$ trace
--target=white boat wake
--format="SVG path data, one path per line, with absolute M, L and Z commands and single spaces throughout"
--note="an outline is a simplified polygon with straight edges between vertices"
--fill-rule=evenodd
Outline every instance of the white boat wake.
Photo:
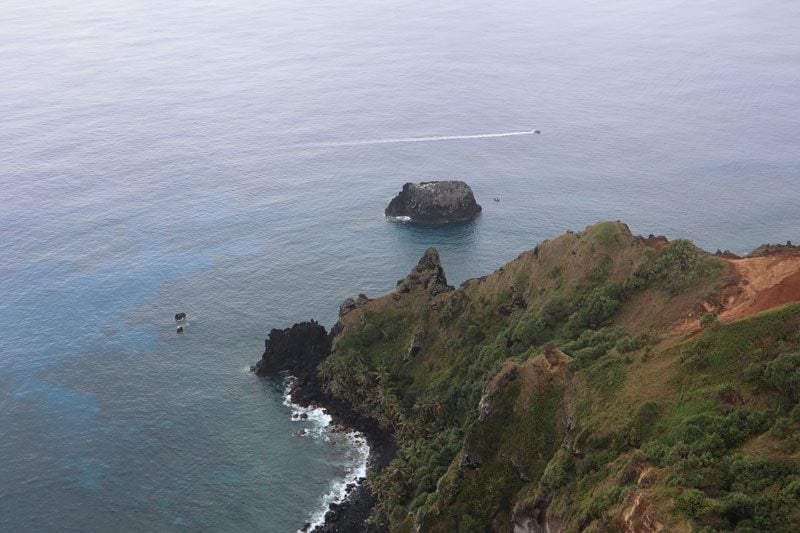
M 496 138 L 529 135 L 533 135 L 538 130 L 523 131 L 462 135 L 432 136 L 418 137 L 394 138 L 332 142 L 310 143 L 304 144 L 301 146 L 314 147 L 335 147 L 356 146 L 386 144 L 404 143 L 427 142 L 462 140 Z

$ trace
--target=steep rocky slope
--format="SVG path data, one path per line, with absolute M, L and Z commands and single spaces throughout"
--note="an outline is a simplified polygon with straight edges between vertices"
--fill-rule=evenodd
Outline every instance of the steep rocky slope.
M 620 222 L 606 222 L 544 242 L 487 276 L 449 287 L 436 250 L 427 251 L 417 267 L 388 295 L 345 302 L 333 336 L 331 353 L 318 366 L 322 389 L 396 436 L 400 450 L 387 468 L 373 471 L 367 483 L 377 500 L 372 521 L 398 531 L 628 531 L 753 530 L 790 531 L 800 529 L 800 303 L 796 303 L 800 260 L 793 250 L 744 259 L 706 254 L 687 241 L 636 237 Z

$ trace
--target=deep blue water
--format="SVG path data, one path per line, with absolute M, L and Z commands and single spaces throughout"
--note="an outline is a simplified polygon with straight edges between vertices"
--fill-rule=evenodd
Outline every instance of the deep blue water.
M 292 2 L 8 0 L 0 24 L 0 530 L 294 530 L 320 505 L 321 497 L 348 467 L 349 446 L 294 435 L 301 423 L 291 421 L 280 383 L 254 379 L 245 369 L 260 356 L 267 330 L 312 317 L 332 326 L 340 300 L 361 292 L 380 295 L 406 274 L 429 244 L 439 247 L 451 283 L 486 274 L 543 239 L 604 219 L 624 219 L 636 233 L 688 237 L 706 248 L 745 252 L 764 242 L 800 241 L 800 3 L 792 0 L 714 1 L 627 0 L 528 2 Z M 403 181 L 458 178 L 471 183 L 485 213 L 473 223 L 438 230 L 385 221 L 381 211 Z M 340 145 L 352 141 L 512 132 L 535 128 L 543 134 L 427 142 Z M 176 336 L 172 317 L 177 310 L 189 313 L 188 332 Z

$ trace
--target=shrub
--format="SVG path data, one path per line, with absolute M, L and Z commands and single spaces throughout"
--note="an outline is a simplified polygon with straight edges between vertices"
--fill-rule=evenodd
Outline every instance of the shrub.
M 766 365 L 764 378 L 773 385 L 779 388 L 786 403 L 792 405 L 800 401 L 800 353 L 790 353 L 781 355 Z
M 665 289 L 674 296 L 700 281 L 708 279 L 722 271 L 724 264 L 721 260 L 707 255 L 688 240 L 676 240 L 661 249 L 660 253 L 650 265 L 639 269 L 633 276 L 629 286 L 635 289 L 648 286 L 655 286 Z
M 778 390 L 781 402 L 786 410 L 792 409 L 800 400 L 800 353 L 796 352 L 780 354 L 771 361 L 764 363 L 754 363 L 748 366 L 745 372 L 745 377 L 749 383 L 753 384 L 757 391 Z
M 643 332 L 633 337 L 625 337 L 617 341 L 616 346 L 617 351 L 622 354 L 638 350 L 644 347 L 649 348 L 660 341 L 660 336 L 654 332 L 646 331 L 648 332 Z
M 661 465 L 667 451 L 664 445 L 656 441 L 647 441 L 641 447 L 641 451 L 647 459 L 657 465 Z
M 772 436 L 777 438 L 784 439 L 788 438 L 794 432 L 794 428 L 792 424 L 789 419 L 785 418 L 778 418 L 771 428 L 769 432 Z
M 475 325 L 470 325 L 467 329 L 465 333 L 465 338 L 469 343 L 473 344 L 477 344 L 484 340 L 484 335 L 480 328 Z
M 538 313 L 525 313 L 511 331 L 511 341 L 519 343 L 524 347 L 537 346 L 552 338 L 554 329 L 570 315 L 570 309 L 568 303 L 562 297 L 556 296 L 547 301 Z
M 708 312 L 703 314 L 700 321 L 700 325 L 702 329 L 705 329 L 717 327 L 719 324 L 719 320 L 717 312 Z
M 705 512 L 706 508 L 706 497 L 702 491 L 691 488 L 683 491 L 676 499 L 676 506 L 679 511 L 692 518 L 697 518 Z
M 585 348 L 592 348 L 602 346 L 605 352 L 609 350 L 619 338 L 626 335 L 625 330 L 619 327 L 607 327 L 596 330 L 592 329 L 585 329 L 576 339 L 562 345 L 562 350 L 571 355 Z
M 726 403 L 733 404 L 737 403 L 741 400 L 741 396 L 736 388 L 730 383 L 724 383 L 716 387 L 716 393 L 719 400 Z
M 539 318 L 543 326 L 553 328 L 568 317 L 571 311 L 569 304 L 562 296 L 553 296 L 544 304 L 539 314 Z
M 652 429 L 659 415 L 660 410 L 658 404 L 652 400 L 648 400 L 639 406 L 625 427 L 621 429 L 616 438 L 617 448 L 620 452 L 629 447 L 640 447 Z
M 566 331 L 572 338 L 577 336 L 586 328 L 597 329 L 615 315 L 621 306 L 621 288 L 614 283 L 610 282 L 601 285 L 590 290 L 577 299 L 576 310 L 569 318 L 566 325 Z
M 648 400 L 641 404 L 635 413 L 633 418 L 634 424 L 643 427 L 648 427 L 652 425 L 658 417 L 660 409 L 657 402 L 653 400 Z
M 755 510 L 755 502 L 751 497 L 741 493 L 735 492 L 725 496 L 722 503 L 722 512 L 733 525 L 741 520 L 753 517 Z

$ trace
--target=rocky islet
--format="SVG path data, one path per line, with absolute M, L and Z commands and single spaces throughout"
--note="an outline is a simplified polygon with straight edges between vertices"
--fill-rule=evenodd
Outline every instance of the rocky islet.
M 410 221 L 422 224 L 439 225 L 470 220 L 478 216 L 483 209 L 476 201 L 472 190 L 469 185 L 462 181 L 447 180 L 416 183 L 406 183 L 396 197 L 392 199 L 385 211 L 385 216 L 397 218 L 407 217 Z

